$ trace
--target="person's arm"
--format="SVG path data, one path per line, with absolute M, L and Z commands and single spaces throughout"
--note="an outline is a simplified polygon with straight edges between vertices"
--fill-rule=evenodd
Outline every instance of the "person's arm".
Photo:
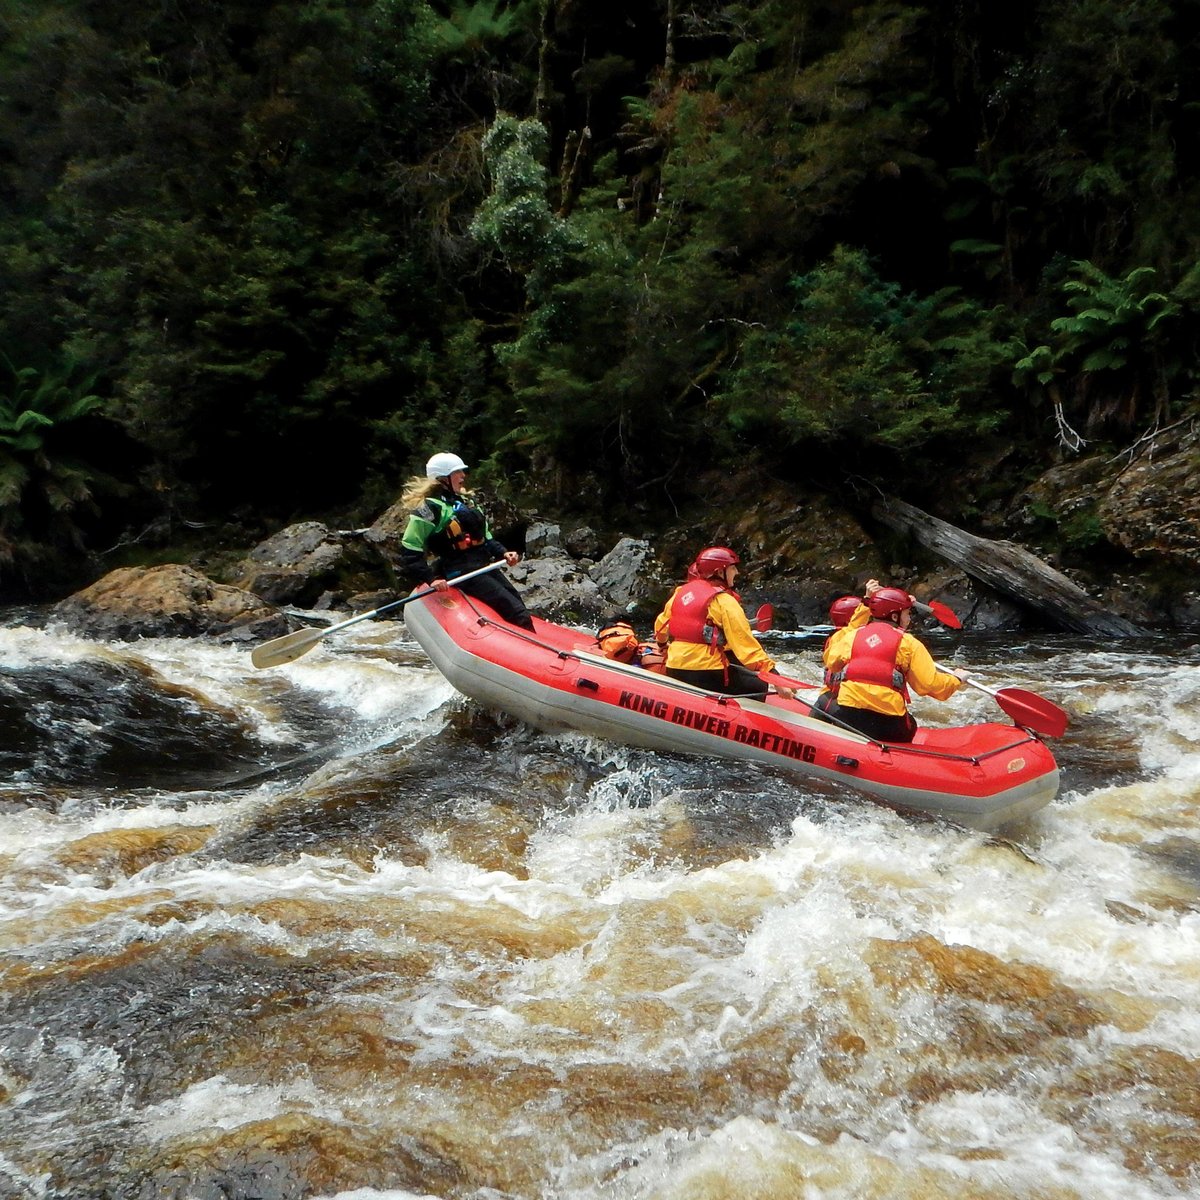
M 824 668 L 829 672 L 835 672 L 841 669 L 849 659 L 854 637 L 858 627 L 852 624 L 859 610 L 857 610 L 849 623 L 829 636 L 823 649 L 822 658 Z M 860 606 L 862 612 L 869 614 L 864 606 Z
M 941 701 L 947 700 L 961 688 L 965 681 L 964 675 L 939 671 L 929 653 L 921 642 L 910 634 L 905 634 L 901 644 L 900 659 L 907 649 L 909 660 L 905 673 L 910 688 L 917 693 Z
M 776 664 L 764 651 L 754 635 L 741 604 L 728 595 L 720 594 L 710 602 L 709 611 L 710 620 L 719 615 L 728 650 L 742 665 L 755 672 L 774 672 Z M 790 700 L 795 698 L 795 690 L 776 683 L 773 688 L 780 697 Z
M 672 593 L 659 615 L 654 620 L 654 639 L 659 646 L 667 646 L 669 639 L 668 629 L 674 593 Z
M 400 548 L 401 561 L 407 575 L 417 584 L 427 585 L 433 582 L 433 573 L 427 560 L 425 548 L 426 543 L 434 531 L 433 523 L 413 513 L 409 518 L 401 539 Z
M 756 672 L 764 670 L 771 671 L 775 670 L 775 663 L 764 651 L 752 632 L 747 618 L 739 602 L 727 593 L 721 593 L 714 597 L 709 606 L 709 616 L 722 627 L 729 652 L 735 656 L 742 665 Z
M 870 608 L 864 603 L 860 603 L 851 616 L 844 628 L 856 631 L 866 625 L 871 618 Z
M 877 579 L 870 579 L 866 582 L 864 590 L 865 600 L 859 604 L 849 619 L 844 629 L 856 631 L 866 625 L 872 617 L 867 602 L 882 586 Z M 849 646 L 845 648 L 848 654 Z
M 484 543 L 492 561 L 498 561 L 503 558 L 509 567 L 514 566 L 522 559 L 520 553 L 514 550 L 509 550 L 497 539 L 490 537 Z

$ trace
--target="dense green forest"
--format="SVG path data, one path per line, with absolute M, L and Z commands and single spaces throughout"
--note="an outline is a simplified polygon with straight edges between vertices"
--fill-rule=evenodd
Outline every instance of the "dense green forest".
M 258 531 L 304 516 L 370 521 L 432 448 L 454 448 L 521 495 L 649 513 L 687 496 L 701 471 L 749 466 L 830 491 L 858 474 L 920 502 L 946 464 L 996 439 L 1019 447 L 1030 472 L 1087 444 L 1120 447 L 1196 408 L 1200 267 L 1198 4 L 1184 0 L 931 0 L 927 4 L 805 0 L 121 0 L 0 0 L 0 595 L 51 587 L 70 563 L 125 542 L 149 548 L 231 520 Z

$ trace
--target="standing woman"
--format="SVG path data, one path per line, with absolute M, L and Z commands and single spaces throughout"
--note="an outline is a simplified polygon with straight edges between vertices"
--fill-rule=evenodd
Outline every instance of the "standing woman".
M 411 477 L 403 493 L 401 502 L 411 511 L 401 541 L 402 563 L 414 583 L 444 590 L 451 585 L 455 577 L 502 559 L 511 567 L 520 561 L 520 553 L 507 549 L 492 536 L 484 515 L 461 496 L 467 473 L 466 463 L 455 453 L 438 452 L 427 461 L 425 476 Z M 462 582 L 461 590 L 486 604 L 507 622 L 534 631 L 533 620 L 512 582 L 500 572 L 493 572 Z

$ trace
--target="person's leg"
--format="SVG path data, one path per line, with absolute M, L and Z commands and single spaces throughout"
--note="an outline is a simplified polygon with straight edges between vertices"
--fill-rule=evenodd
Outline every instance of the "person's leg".
M 713 692 L 724 692 L 724 672 L 720 670 L 687 670 L 668 667 L 665 673 L 670 677 Z
M 908 712 L 903 716 L 894 716 L 842 705 L 834 701 L 827 709 L 829 715 L 841 723 L 852 728 L 870 738 L 880 741 L 903 743 L 911 742 L 917 728 L 916 722 Z
M 533 620 L 514 585 L 505 577 L 496 572 L 475 577 L 460 584 L 463 591 L 488 605 L 505 621 L 534 632 Z
M 810 715 L 815 718 L 827 722 L 831 722 L 830 709 L 835 703 L 834 693 L 828 689 L 822 692 L 812 704 Z
M 731 661 L 728 665 L 728 678 L 723 690 L 727 694 L 745 696 L 765 701 L 768 691 L 768 686 L 757 674 L 736 661 Z
M 719 694 L 742 696 L 765 699 L 767 691 L 767 685 L 752 672 L 736 663 L 730 662 L 727 675 L 725 669 L 707 670 L 687 670 L 668 668 L 666 672 L 669 676 Z

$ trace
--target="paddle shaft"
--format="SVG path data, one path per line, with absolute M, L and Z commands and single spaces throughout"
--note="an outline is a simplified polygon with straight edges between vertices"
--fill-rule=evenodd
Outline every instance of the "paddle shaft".
M 330 634 L 402 606 L 413 600 L 434 594 L 438 589 L 430 587 L 364 613 L 352 617 L 321 630 L 302 630 L 291 633 L 258 646 L 250 653 L 253 666 L 260 668 L 283 665 L 300 657 Z M 502 559 L 457 577 L 449 582 L 452 586 L 472 578 L 497 569 L 506 564 Z
M 758 676 L 765 682 L 790 689 L 818 689 L 819 685 L 788 678 L 766 670 L 758 671 Z
M 999 698 L 999 690 L 987 686 L 979 682 L 972 678 L 967 677 L 964 682 L 982 692 L 994 698 Z M 939 665 L 939 669 L 943 669 Z
M 383 613 L 402 606 L 413 600 L 433 594 L 438 590 L 430 587 L 379 607 L 366 613 L 360 614 L 326 628 L 320 633 L 323 637 L 362 621 L 371 619 Z M 452 586 L 464 581 L 494 570 L 505 565 L 505 560 L 498 560 L 485 566 L 446 581 Z
M 989 687 L 971 677 L 967 677 L 964 682 L 998 700 L 1001 698 L 1001 690 Z M 955 674 L 954 670 L 940 663 L 934 663 L 935 666 L 938 670 L 948 674 Z
M 1065 710 L 1035 693 L 1022 689 L 1009 687 L 993 689 L 968 676 L 966 683 L 992 697 L 1003 711 L 1019 725 L 1042 735 L 1052 737 L 1062 736 L 1069 724 L 1069 716 Z M 935 664 L 939 670 L 949 673 L 949 669 L 939 664 Z

